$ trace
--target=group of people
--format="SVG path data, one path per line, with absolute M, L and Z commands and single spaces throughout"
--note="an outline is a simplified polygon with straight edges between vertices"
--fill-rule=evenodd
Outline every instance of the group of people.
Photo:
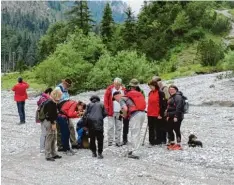
M 70 79 L 63 80 L 54 90 L 51 88 L 46 89 L 37 102 L 38 108 L 36 112 L 36 122 L 41 123 L 40 151 L 45 154 L 46 161 L 54 161 L 61 158 L 58 152 L 62 151 L 69 155 L 74 155 L 75 153 L 73 149 L 90 148 L 92 152 L 93 157 L 103 158 L 104 124 L 104 118 L 108 117 L 108 146 L 115 145 L 117 148 L 127 144 L 128 150 L 126 154 L 127 158 L 139 159 L 139 156 L 135 155 L 135 151 L 139 148 L 141 139 L 140 136 L 142 128 L 146 115 L 148 119 L 149 141 L 150 145 L 166 144 L 168 149 L 175 150 L 181 149 L 181 139 L 180 128 L 184 115 L 183 109 L 184 103 L 181 93 L 174 84 L 168 87 L 163 85 L 160 77 L 154 76 L 148 84 L 150 91 L 148 95 L 148 104 L 146 105 L 145 95 L 137 79 L 132 79 L 125 88 L 122 84 L 122 79 L 118 78 L 114 79 L 113 84 L 107 87 L 104 96 L 104 105 L 98 96 L 94 95 L 90 98 L 90 102 L 86 105 L 84 102 L 71 100 L 68 91 L 72 84 Z M 24 124 L 25 120 L 24 105 L 27 98 L 27 93 L 26 89 L 30 86 L 19 77 L 18 82 L 12 89 L 15 93 L 15 99 L 20 117 L 20 124 Z M 76 139 L 74 124 L 76 124 L 76 131 L 78 136 Z

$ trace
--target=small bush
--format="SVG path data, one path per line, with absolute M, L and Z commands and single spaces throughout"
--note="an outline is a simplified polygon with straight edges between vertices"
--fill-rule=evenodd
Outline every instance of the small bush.
M 204 40 L 199 43 L 197 47 L 197 55 L 200 59 L 203 66 L 216 66 L 220 60 L 224 58 L 224 51 L 221 45 L 216 43 L 210 39 L 211 40 Z

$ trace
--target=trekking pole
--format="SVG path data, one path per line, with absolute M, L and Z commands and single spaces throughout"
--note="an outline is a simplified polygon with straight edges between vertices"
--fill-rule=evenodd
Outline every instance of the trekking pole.
M 147 124 L 145 131 L 143 140 L 142 145 L 143 147 L 144 145 L 144 144 L 146 136 L 148 130 L 148 126 Z M 147 111 L 144 112 L 147 113 Z

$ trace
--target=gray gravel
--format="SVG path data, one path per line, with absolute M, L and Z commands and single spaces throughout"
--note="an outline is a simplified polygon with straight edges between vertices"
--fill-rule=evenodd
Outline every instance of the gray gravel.
M 234 100 L 234 79 L 229 79 L 217 80 L 216 76 L 220 74 L 210 74 L 178 79 L 173 81 L 184 93 L 189 99 L 191 105 L 190 113 L 186 115 L 182 125 L 182 135 L 183 151 L 169 151 L 163 146 L 159 146 L 150 148 L 148 144 L 148 136 L 146 139 L 146 146 L 141 146 L 138 153 L 141 157 L 140 160 L 128 159 L 121 155 L 126 148 L 107 147 L 106 138 L 106 128 L 107 124 L 105 124 L 105 135 L 104 160 L 92 159 L 90 150 L 78 150 L 75 156 L 68 156 L 62 154 L 63 158 L 53 163 L 45 161 L 44 155 L 39 154 L 39 146 L 40 126 L 35 123 L 34 118 L 37 98 L 31 96 L 26 104 L 26 111 L 27 123 L 24 125 L 16 125 L 18 118 L 16 106 L 13 100 L 13 93 L 9 91 L 2 91 L 1 95 L 2 99 L 2 122 L 1 126 L 2 132 L 1 142 L 2 146 L 2 184 L 7 185 L 22 184 L 41 184 L 45 185 L 76 184 L 84 185 L 99 184 L 117 185 L 118 184 L 170 184 L 193 185 L 212 184 L 229 185 L 234 184 L 234 149 L 233 145 L 234 121 L 234 107 L 231 107 Z M 188 148 L 186 144 L 189 133 L 195 133 L 204 144 L 204 148 Z M 71 98 L 87 101 L 92 94 L 97 94 L 103 97 L 103 90 L 96 92 L 89 92 L 80 94 Z M 142 85 L 147 94 L 149 90 L 146 85 Z M 146 121 L 142 131 L 142 138 L 143 132 L 146 127 Z

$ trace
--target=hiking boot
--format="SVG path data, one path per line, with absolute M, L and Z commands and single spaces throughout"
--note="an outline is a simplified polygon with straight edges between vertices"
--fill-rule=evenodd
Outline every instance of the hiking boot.
M 97 154 L 96 153 L 92 153 L 92 157 L 97 157 Z
M 73 144 L 72 149 L 79 149 L 79 146 L 78 145 L 74 145 Z
M 168 151 L 169 150 L 173 150 L 173 149 L 175 146 L 175 144 L 171 144 L 167 146 Z
M 62 157 L 63 156 L 56 155 L 52 158 L 55 159 L 61 159 Z
M 75 155 L 75 152 L 71 149 L 66 151 L 66 155 L 72 156 Z
M 65 149 L 63 147 L 59 147 L 58 150 L 58 152 L 65 152 Z
M 25 124 L 25 122 L 18 122 L 20 123 L 16 123 L 19 125 Z
M 123 144 L 116 143 L 117 148 L 118 147 L 121 147 L 122 145 Z
M 127 145 L 128 141 L 124 141 L 123 140 L 122 145 Z
M 174 150 L 182 150 L 182 148 L 180 144 L 178 144 L 174 145 L 175 146 L 171 149 Z
M 98 155 L 98 159 L 103 159 L 103 155 L 101 153 L 99 154 Z
M 129 155 L 128 153 L 128 158 L 137 159 L 139 159 L 139 156 L 133 155 L 134 154 Z
M 53 158 L 46 158 L 47 161 L 55 161 L 55 159 Z

